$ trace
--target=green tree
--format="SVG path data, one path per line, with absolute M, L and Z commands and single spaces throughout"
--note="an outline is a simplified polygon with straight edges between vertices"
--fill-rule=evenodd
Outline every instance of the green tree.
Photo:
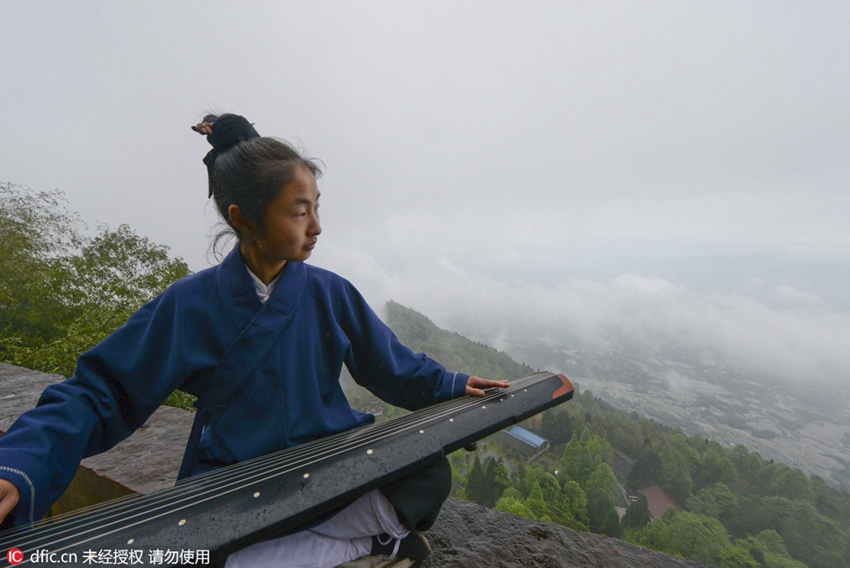
M 596 433 L 592 433 L 588 440 L 584 444 L 590 454 L 593 458 L 595 463 L 604 462 L 609 465 L 613 465 L 614 457 L 613 449 L 607 439 L 604 438 Z M 589 431 L 590 427 L 585 429 Z
M 739 543 L 734 543 L 720 551 L 719 556 L 720 564 L 720 568 L 759 568 L 763 565 L 754 558 L 745 544 Z
M 615 508 L 619 500 L 619 487 L 614 473 L 606 463 L 601 463 L 590 476 L 587 482 L 586 490 L 588 505 L 588 512 L 590 528 L 595 532 L 603 532 L 604 527 L 610 529 L 608 525 L 610 521 L 609 516 L 611 511 L 617 512 Z
M 495 509 L 503 512 L 533 520 L 537 519 L 533 512 L 525 505 L 524 500 L 520 492 L 513 487 L 509 487 L 504 492 L 502 496 L 496 504 Z
M 754 536 L 747 537 L 743 541 L 747 546 L 752 556 L 765 568 L 806 568 L 805 564 L 791 557 L 786 548 L 785 543 L 780 535 L 772 529 L 768 529 L 761 532 Z
M 479 503 L 487 507 L 494 507 L 501 495 L 504 488 L 507 484 L 507 471 L 501 460 L 488 457 L 483 466 L 484 473 L 483 477 Z
M 563 443 L 568 441 L 571 437 L 574 430 L 574 426 L 575 422 L 569 412 L 558 409 L 550 409 L 542 413 L 540 435 L 554 443 Z
M 168 247 L 154 244 L 148 238 L 137 236 L 126 224 L 113 231 L 105 227 L 100 234 L 85 243 L 80 253 L 66 257 L 67 280 L 63 285 L 69 303 L 76 304 L 75 317 L 54 331 L 52 339 L 34 345 L 17 335 L 6 341 L 7 358 L 16 364 L 65 376 L 73 375 L 77 357 L 100 342 L 120 326 L 145 303 L 151 300 L 176 280 L 189 274 L 188 266 L 181 260 L 168 258 Z
M 565 514 L 586 526 L 589 522 L 587 507 L 587 497 L 584 491 L 576 481 L 568 480 L 561 489 L 559 502 L 562 504 L 562 509 Z
M 84 297 L 87 304 L 102 307 L 123 307 L 128 305 L 136 309 L 154 298 L 173 282 L 189 274 L 188 266 L 180 259 L 170 259 L 168 247 L 154 243 L 150 239 L 137 235 L 128 225 L 122 225 L 113 230 L 103 226 L 95 238 L 87 242 L 80 254 L 72 257 L 73 280 L 70 284 Z
M 808 502 L 814 504 L 815 500 L 815 495 L 811 484 L 808 478 L 801 470 L 781 464 L 778 467 L 779 471 L 772 481 L 771 488 L 772 494 L 779 497 L 785 497 L 789 499 L 800 499 Z
M 646 497 L 642 494 L 638 494 L 637 499 L 629 505 L 622 520 L 622 525 L 624 529 L 641 528 L 650 522 L 651 518 Z
M 81 245 L 79 231 L 81 223 L 77 215 L 67 210 L 64 195 L 57 190 L 49 192 L 37 192 L 25 187 L 7 183 L 0 183 L 0 338 L 14 336 L 18 344 L 33 346 L 50 339 L 76 314 L 76 302 L 67 297 L 65 286 L 69 278 L 65 257 Z
M 728 452 L 727 456 L 733 464 L 739 475 L 748 480 L 753 480 L 760 475 L 765 466 L 765 462 L 757 453 L 751 452 L 743 446 L 739 445 Z
M 692 512 L 699 514 L 713 517 L 723 521 L 735 515 L 739 509 L 739 504 L 738 499 L 726 485 L 720 481 L 711 486 L 702 489 L 694 496 L 687 501 L 687 508 Z
M 570 440 L 567 444 L 561 459 L 561 473 L 568 479 L 576 481 L 580 486 L 585 487 L 587 480 L 595 469 L 598 463 L 591 454 L 574 433 Z
M 747 491 L 742 492 L 738 488 L 736 495 L 739 505 L 738 512 L 728 520 L 726 525 L 731 534 L 739 539 L 759 532 L 772 527 L 771 520 L 765 510 L 762 498 Z
M 653 450 L 650 443 L 647 440 L 633 466 L 629 472 L 627 479 L 627 484 L 630 490 L 634 491 L 648 487 L 659 483 L 661 474 L 661 459 L 658 453 Z
M 586 424 L 582 431 L 580 437 L 580 441 L 583 446 L 587 447 L 588 442 L 593 438 L 594 434 L 590 424 L 592 420 L 592 416 L 590 413 L 586 413 L 585 420 Z
M 688 512 L 676 512 L 670 507 L 664 514 L 641 529 L 628 531 L 629 539 L 638 544 L 708 564 L 719 565 L 725 551 L 732 546 L 727 531 L 717 519 Z
M 174 281 L 189 274 L 188 266 L 180 259 L 169 259 L 167 248 L 137 235 L 125 224 L 113 231 L 103 226 L 93 239 L 80 236 L 81 223 L 76 214 L 67 212 L 62 192 L 37 192 L 9 184 L 0 184 L 0 303 L 0 356 L 4 361 L 42 371 L 70 376 L 74 371 L 77 357 L 98 343 L 120 326 L 143 304 L 152 299 Z M 166 402 L 186 407 L 191 404 L 188 396 L 178 392 Z
M 846 527 L 850 527 L 850 494 L 846 491 L 840 491 L 830 486 L 820 476 L 813 476 L 810 480 L 813 492 L 815 496 L 815 504 L 818 511 L 822 514 L 838 522 L 840 526 Z
M 687 502 L 694 485 L 692 474 L 697 468 L 700 462 L 700 457 L 696 450 L 688 444 L 685 437 L 682 433 L 678 432 L 669 438 L 660 455 L 661 463 L 660 486 L 681 503 Z
M 615 538 L 620 538 L 623 534 L 623 529 L 618 512 L 613 508 L 609 508 L 597 532 L 604 535 Z
M 600 463 L 594 470 L 588 480 L 586 492 L 589 498 L 592 493 L 600 495 L 613 506 L 619 502 L 620 490 L 616 477 L 608 464 L 604 463 Z
M 764 506 L 773 527 L 782 537 L 791 556 L 802 561 L 812 568 L 823 568 L 839 566 L 845 563 L 849 535 L 831 519 L 819 514 L 812 504 L 800 499 L 791 500 L 784 497 L 769 497 L 764 499 Z
M 477 454 L 474 459 L 473 464 L 467 478 L 466 490 L 465 491 L 466 499 L 481 504 L 484 499 L 484 469 Z
M 734 465 L 730 459 L 722 454 L 723 450 L 718 444 L 713 443 L 702 453 L 702 462 L 694 477 L 696 487 L 701 488 L 706 487 L 717 482 L 721 482 L 728 486 L 735 484 L 738 479 L 738 475 Z
M 496 460 L 493 467 L 493 475 L 495 484 L 498 486 L 498 496 L 500 496 L 504 489 L 510 485 L 510 471 L 502 459 Z
M 562 508 L 561 497 L 561 487 L 554 475 L 544 471 L 538 467 L 534 467 L 528 471 L 524 480 L 527 489 L 530 495 L 532 488 L 535 484 L 539 486 L 542 492 L 544 500 L 550 505 Z
M 544 498 L 542 490 L 539 483 L 535 482 L 532 486 L 528 497 L 525 501 L 525 505 L 534 515 L 539 520 L 552 520 L 549 518 L 549 506 Z

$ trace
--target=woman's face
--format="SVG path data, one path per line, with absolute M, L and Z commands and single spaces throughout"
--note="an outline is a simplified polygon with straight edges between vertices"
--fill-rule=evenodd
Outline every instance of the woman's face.
M 319 221 L 319 193 L 314 175 L 310 170 L 303 166 L 298 166 L 292 180 L 284 186 L 278 195 L 268 206 L 262 224 L 247 223 L 250 233 L 240 242 L 246 263 L 260 278 L 278 274 L 287 261 L 303 261 L 309 258 L 317 242 L 317 237 L 322 231 Z
M 320 195 L 314 175 L 305 166 L 298 166 L 292 180 L 284 186 L 278 197 L 269 204 L 262 227 L 258 227 L 255 239 L 260 250 L 271 261 L 303 261 L 309 258 L 317 242 L 317 237 L 322 231 L 319 220 L 319 199 Z

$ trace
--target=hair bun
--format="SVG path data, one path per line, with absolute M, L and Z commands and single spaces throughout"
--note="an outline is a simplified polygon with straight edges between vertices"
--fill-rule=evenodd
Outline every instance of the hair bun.
M 208 152 L 202 161 L 208 166 L 208 172 L 211 179 L 213 165 L 218 155 L 243 141 L 260 136 L 251 123 L 244 117 L 240 115 L 228 114 L 217 116 L 209 114 L 204 117 L 203 122 L 192 127 L 196 132 L 207 135 L 208 142 L 212 145 L 213 149 Z M 208 196 L 212 197 L 212 187 Z
M 251 123 L 244 117 L 240 115 L 230 114 L 226 114 L 215 118 L 211 125 L 212 133 L 206 137 L 208 141 L 212 146 L 215 151 L 222 152 L 242 141 L 260 136 Z M 213 117 L 209 115 L 204 119 Z

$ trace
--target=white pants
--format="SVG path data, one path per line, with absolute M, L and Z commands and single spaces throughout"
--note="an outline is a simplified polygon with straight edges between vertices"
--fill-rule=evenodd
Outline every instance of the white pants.
M 355 501 L 330 519 L 310 529 L 279 538 L 255 544 L 229 556 L 225 568 L 249 568 L 274 566 L 282 568 L 330 568 L 371 554 L 372 536 L 386 533 L 396 539 L 401 539 L 409 534 L 397 517 L 394 507 L 379 490 L 374 490 Z

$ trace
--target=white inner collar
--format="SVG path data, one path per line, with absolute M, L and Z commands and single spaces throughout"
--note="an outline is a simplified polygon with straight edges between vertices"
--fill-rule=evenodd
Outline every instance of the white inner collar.
M 255 290 L 261 302 L 265 303 L 272 294 L 282 275 L 282 271 L 274 280 L 272 280 L 267 287 L 246 265 L 246 268 L 254 283 Z

